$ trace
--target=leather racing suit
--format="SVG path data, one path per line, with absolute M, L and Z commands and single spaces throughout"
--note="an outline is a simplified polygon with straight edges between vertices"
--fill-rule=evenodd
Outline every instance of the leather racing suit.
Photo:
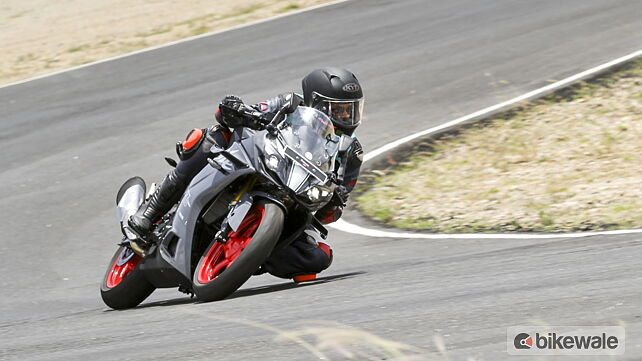
M 209 151 L 212 145 L 209 141 L 214 140 L 218 147 L 226 148 L 229 144 L 232 129 L 238 127 L 257 127 L 255 121 L 241 117 L 228 117 L 218 108 L 214 114 L 218 124 L 205 129 L 194 129 L 188 135 L 185 141 L 177 145 L 180 160 L 175 169 L 171 171 L 168 177 L 175 177 L 179 188 L 176 196 L 178 200 L 191 180 L 208 164 Z M 316 274 L 329 267 L 333 259 L 332 249 L 324 241 L 323 237 L 313 227 L 309 227 L 300 237 L 289 245 L 272 254 L 261 269 L 275 276 L 285 278 L 295 278 L 299 275 Z M 328 224 L 338 220 L 341 216 L 344 204 L 357 182 L 362 162 L 362 148 L 356 137 L 352 135 L 352 142 L 348 149 L 338 154 L 335 172 L 342 170 L 342 197 L 335 195 L 331 201 L 315 213 L 315 217 L 323 224 Z M 258 104 L 244 106 L 268 115 L 273 115 L 286 103 L 286 94 L 281 94 Z

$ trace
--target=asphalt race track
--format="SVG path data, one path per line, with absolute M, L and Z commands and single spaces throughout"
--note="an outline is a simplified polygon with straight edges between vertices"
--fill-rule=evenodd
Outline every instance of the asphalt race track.
M 442 338 L 450 360 L 482 359 L 491 360 L 512 359 L 506 352 L 506 327 L 531 324 L 572 325 L 625 325 L 627 334 L 625 354 L 616 360 L 642 360 L 642 235 L 598 236 L 575 239 L 527 240 L 431 240 L 371 238 L 333 231 L 331 237 L 336 261 L 318 282 L 300 285 L 268 276 L 255 277 L 227 300 L 202 305 L 173 290 L 156 291 L 140 308 L 118 312 L 109 310 L 100 300 L 99 283 L 120 234 L 115 220 L 114 201 L 118 186 L 135 173 L 150 181 L 158 181 L 169 168 L 161 158 L 173 154 L 174 144 L 192 128 L 210 125 L 215 104 L 227 93 L 237 94 L 250 103 L 283 91 L 298 90 L 301 77 L 315 67 L 332 64 L 352 68 L 365 86 L 367 119 L 358 133 L 367 151 L 403 136 L 467 114 L 642 48 L 642 1 L 571 0 L 558 1 L 460 0 L 353 0 L 347 2 L 13 86 L 0 88 L 0 236 L 0 283 L 0 360 L 118 360 L 198 359 L 225 360 L 314 360 L 319 356 L 291 339 L 278 336 L 279 332 L 339 324 L 426 350 L 428 359 L 439 359 L 433 336 Z M 325 350 L 326 356 L 336 359 L 339 353 Z M 316 337 L 305 338 L 314 345 Z

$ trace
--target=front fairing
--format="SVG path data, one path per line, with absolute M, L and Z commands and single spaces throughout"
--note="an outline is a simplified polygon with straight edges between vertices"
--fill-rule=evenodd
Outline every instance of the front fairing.
M 318 209 L 329 200 L 334 187 L 331 179 L 339 143 L 339 137 L 335 135 L 332 124 L 326 115 L 312 108 L 300 107 L 290 115 L 279 125 L 276 135 L 265 134 L 265 155 L 264 160 L 267 168 L 274 172 L 283 184 L 289 188 L 312 209 Z

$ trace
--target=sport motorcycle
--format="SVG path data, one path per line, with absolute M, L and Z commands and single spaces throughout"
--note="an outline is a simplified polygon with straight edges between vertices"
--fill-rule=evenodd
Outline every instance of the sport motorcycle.
M 338 153 L 349 146 L 351 137 L 335 135 L 331 121 L 324 113 L 312 108 L 286 104 L 269 120 L 261 113 L 248 111 L 244 116 L 253 117 L 263 125 L 258 129 L 240 127 L 233 130 L 228 148 L 211 147 L 208 163 L 191 181 L 181 199 L 154 227 L 148 247 L 143 248 L 135 241 L 136 237 L 126 228 L 127 221 L 146 199 L 146 183 L 138 176 L 124 182 L 117 195 L 117 215 L 124 235 L 108 266 L 101 285 L 101 295 L 105 304 L 114 309 L 123 309 L 137 306 L 157 288 L 177 288 L 182 292 L 194 295 L 201 301 L 220 300 L 230 295 L 256 273 L 272 253 L 290 244 L 310 226 L 316 228 L 324 237 L 328 232 L 313 214 L 332 199 L 342 184 L 335 171 L 335 159 Z M 175 166 L 175 161 L 168 159 L 169 163 Z

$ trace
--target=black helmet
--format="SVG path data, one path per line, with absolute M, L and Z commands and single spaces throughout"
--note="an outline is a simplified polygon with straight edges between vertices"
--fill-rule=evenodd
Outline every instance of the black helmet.
M 313 71 L 303 78 L 302 83 L 302 89 L 306 106 L 315 108 L 323 112 L 329 116 L 335 127 L 349 134 L 351 134 L 361 121 L 363 109 L 363 93 L 359 82 L 353 73 L 345 69 L 339 68 L 329 67 L 320 69 Z

